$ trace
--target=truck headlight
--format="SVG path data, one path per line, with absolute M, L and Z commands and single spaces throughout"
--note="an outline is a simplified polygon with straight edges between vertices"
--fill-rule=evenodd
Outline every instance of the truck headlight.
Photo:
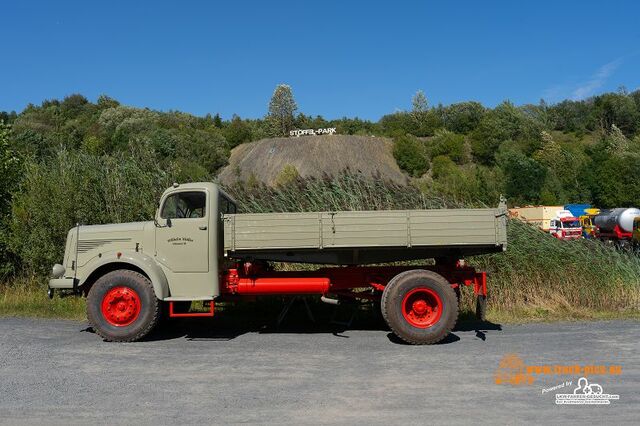
M 52 269 L 52 274 L 53 278 L 59 278 L 63 276 L 65 272 L 65 268 L 63 265 L 59 264 L 55 264 Z

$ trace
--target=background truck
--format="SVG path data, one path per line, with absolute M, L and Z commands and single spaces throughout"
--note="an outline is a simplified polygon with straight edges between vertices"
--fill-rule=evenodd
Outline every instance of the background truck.
M 195 316 L 214 316 L 215 302 L 248 298 L 258 295 L 319 295 L 323 301 L 334 304 L 346 299 L 379 302 L 384 319 L 398 337 L 412 344 L 430 344 L 442 340 L 455 325 L 458 313 L 457 295 L 461 286 L 473 286 L 477 299 L 477 314 L 483 318 L 487 295 L 486 274 L 465 265 L 461 258 L 506 250 L 506 205 L 503 199 L 498 208 L 466 209 L 246 214 L 237 214 L 235 201 L 214 183 L 173 184 L 163 193 L 154 221 L 145 222 L 75 227 L 68 232 L 63 264 L 53 266 L 53 278 L 49 281 L 50 297 L 56 289 L 86 295 L 88 319 L 97 333 L 108 341 L 134 341 L 142 338 L 155 327 L 163 311 L 170 317 Z M 271 261 L 337 265 L 310 271 L 275 271 Z M 429 258 L 435 259 L 434 263 L 420 266 L 367 266 L 374 264 Z M 195 313 L 188 310 L 192 301 L 203 301 L 209 311 Z
M 603 210 L 593 217 L 593 222 L 596 227 L 596 237 L 604 241 L 611 242 L 621 246 L 627 245 L 632 239 L 633 227 L 635 218 L 640 217 L 640 209 L 634 208 L 616 208 Z
M 563 206 L 527 206 L 525 207 L 516 207 L 508 210 L 510 217 L 518 219 L 530 224 L 535 225 L 545 232 L 549 232 L 551 225 L 551 220 L 556 218 L 558 211 L 563 210 Z
M 601 211 L 597 208 L 586 208 L 583 214 L 579 216 L 580 223 L 582 227 L 583 237 L 589 239 L 596 238 L 596 227 L 593 222 L 593 218 Z
M 573 214 L 568 210 L 559 210 L 556 214 L 555 218 L 550 221 L 549 233 L 556 238 L 564 240 L 572 240 L 582 238 L 582 227 L 578 218 L 573 216 Z
M 560 239 L 576 239 L 582 237 L 582 227 L 579 220 L 568 210 L 561 206 L 529 206 L 525 207 L 519 207 L 508 209 L 510 217 L 518 219 L 538 227 L 543 231 L 549 233 L 553 236 Z
M 565 210 L 569 210 L 574 217 L 578 218 L 579 221 L 582 228 L 582 234 L 584 238 L 594 238 L 595 236 L 596 227 L 593 223 L 593 217 L 600 212 L 598 208 L 593 208 L 590 204 L 578 203 L 572 204 L 566 204 L 564 207 Z

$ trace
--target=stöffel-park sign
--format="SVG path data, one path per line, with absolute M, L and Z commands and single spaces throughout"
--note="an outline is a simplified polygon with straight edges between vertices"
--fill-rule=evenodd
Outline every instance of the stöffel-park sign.
M 288 133 L 293 137 L 293 136 L 297 137 L 307 135 L 332 135 L 336 133 L 336 128 L 320 128 L 318 129 L 300 129 L 292 130 Z

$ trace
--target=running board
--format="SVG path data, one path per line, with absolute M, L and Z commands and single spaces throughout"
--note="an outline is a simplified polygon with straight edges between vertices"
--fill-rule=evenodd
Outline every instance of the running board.
M 174 312 L 174 301 L 169 302 L 169 318 L 188 317 L 214 317 L 214 307 L 215 305 L 212 299 L 210 302 L 210 307 L 209 311 L 205 312 L 199 312 L 177 313 Z

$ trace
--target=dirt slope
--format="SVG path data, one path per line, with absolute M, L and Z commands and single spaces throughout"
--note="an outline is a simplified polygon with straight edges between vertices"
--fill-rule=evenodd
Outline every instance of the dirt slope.
M 399 168 L 392 154 L 392 143 L 389 139 L 377 137 L 342 135 L 331 135 L 329 136 L 312 136 L 265 139 L 236 147 L 232 151 L 228 166 L 223 169 L 219 176 L 220 181 L 227 185 L 239 180 L 246 181 L 253 175 L 259 181 L 269 184 L 273 184 L 277 176 L 287 164 L 294 165 L 302 177 L 321 176 L 325 173 L 332 176 L 346 169 L 358 171 L 367 176 L 379 176 L 383 179 L 406 184 L 407 178 Z

